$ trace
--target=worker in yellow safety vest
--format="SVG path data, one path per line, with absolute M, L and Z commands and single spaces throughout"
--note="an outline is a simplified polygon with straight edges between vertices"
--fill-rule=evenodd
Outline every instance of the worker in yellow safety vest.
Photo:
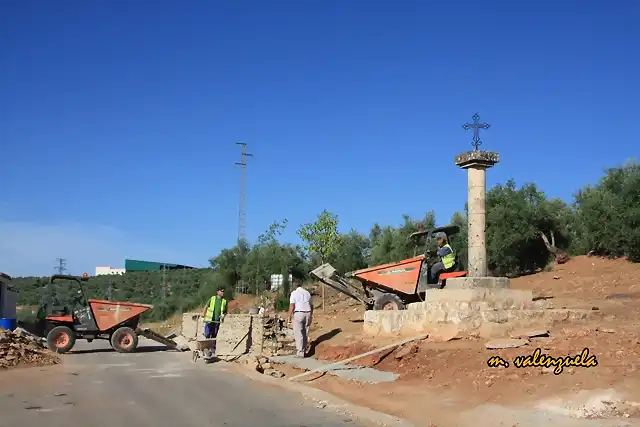
M 227 313 L 227 301 L 224 297 L 224 289 L 220 287 L 217 290 L 217 295 L 212 296 L 203 310 L 202 315 L 204 322 L 204 330 L 205 338 L 216 338 L 219 329 L 220 323 L 224 321 L 224 318 Z
M 431 276 L 432 280 L 431 283 L 438 283 L 440 274 L 444 272 L 450 272 L 455 270 L 456 266 L 456 255 L 452 248 L 447 242 L 447 238 L 444 236 L 440 236 L 437 241 L 438 247 L 437 254 L 440 260 L 440 261 L 433 264 L 431 268 Z

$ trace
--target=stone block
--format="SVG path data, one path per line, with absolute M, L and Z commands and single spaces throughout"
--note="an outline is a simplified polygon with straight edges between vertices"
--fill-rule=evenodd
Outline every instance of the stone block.
M 364 332 L 370 335 L 377 335 L 383 333 L 387 334 L 400 332 L 405 325 L 406 319 L 412 315 L 406 310 L 395 311 L 393 310 L 366 310 L 364 316 Z
M 425 297 L 425 302 L 444 301 L 464 301 L 468 302 L 479 301 L 483 301 L 491 303 L 498 302 L 504 302 L 507 307 L 516 306 L 527 304 L 533 305 L 533 293 L 529 290 L 516 290 L 505 288 L 465 288 L 459 289 L 455 288 L 451 289 L 447 288 L 445 289 L 432 289 L 427 291 Z
M 558 323 L 582 321 L 595 317 L 599 315 L 597 311 L 578 309 L 553 309 L 549 310 L 486 310 L 482 312 L 483 321 L 502 324 L 509 324 L 515 327 L 524 327 L 546 325 L 553 325 Z
M 181 335 L 185 337 L 188 340 L 193 340 L 197 339 L 204 338 L 204 330 L 203 332 L 204 325 L 200 317 L 201 313 L 192 312 L 190 313 L 184 313 L 182 317 L 181 331 Z
M 446 279 L 446 288 L 450 290 L 455 289 L 486 288 L 492 288 L 509 289 L 509 279 L 505 277 L 461 277 L 457 278 Z

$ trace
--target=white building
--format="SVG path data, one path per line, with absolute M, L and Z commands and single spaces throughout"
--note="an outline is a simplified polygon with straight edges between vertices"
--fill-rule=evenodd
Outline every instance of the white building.
M 95 270 L 95 274 L 96 276 L 103 275 L 107 275 L 124 274 L 126 270 L 124 269 L 126 268 L 115 268 L 108 266 L 97 266 Z
M 283 274 L 273 274 L 270 276 L 271 290 L 275 290 L 279 289 L 282 285 L 283 281 Z M 289 274 L 289 280 L 290 288 L 293 280 L 292 274 Z

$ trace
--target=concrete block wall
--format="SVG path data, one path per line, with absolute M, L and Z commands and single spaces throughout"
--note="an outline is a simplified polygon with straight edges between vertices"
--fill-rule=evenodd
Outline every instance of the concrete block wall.
M 250 352 L 252 345 L 252 324 L 253 316 L 248 314 L 239 314 L 237 315 L 227 315 L 224 321 L 221 325 L 216 340 L 216 355 L 221 356 L 239 356 Z
M 264 336 L 264 329 L 262 317 L 256 315 L 242 314 L 228 314 L 220 327 L 216 341 L 216 354 L 227 356 L 238 356 L 243 354 L 260 355 L 262 352 Z M 200 317 L 200 313 L 184 313 L 182 319 L 181 334 L 189 340 L 193 340 L 204 339 L 204 325 Z

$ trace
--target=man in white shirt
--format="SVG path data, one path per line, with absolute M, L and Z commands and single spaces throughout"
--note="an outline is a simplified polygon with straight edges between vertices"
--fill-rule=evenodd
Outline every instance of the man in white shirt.
M 295 339 L 297 352 L 296 356 L 301 358 L 305 357 L 307 345 L 309 341 L 309 330 L 312 320 L 313 305 L 311 299 L 311 294 L 303 288 L 299 281 L 297 282 L 295 290 L 291 292 L 288 316 L 288 322 L 293 324 L 294 335 Z

